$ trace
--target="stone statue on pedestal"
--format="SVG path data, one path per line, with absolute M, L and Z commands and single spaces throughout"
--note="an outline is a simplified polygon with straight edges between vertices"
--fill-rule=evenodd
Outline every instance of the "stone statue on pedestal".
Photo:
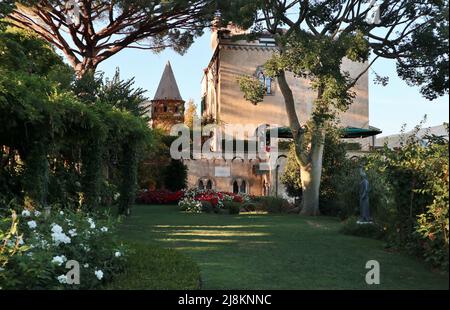
M 367 178 L 367 176 L 363 168 L 361 167 L 359 171 L 362 179 L 360 183 L 360 189 L 359 193 L 360 197 L 359 202 L 360 200 L 360 206 L 361 216 L 358 222 L 361 223 L 370 223 L 371 219 L 369 209 L 369 190 L 370 192 L 369 182 Z

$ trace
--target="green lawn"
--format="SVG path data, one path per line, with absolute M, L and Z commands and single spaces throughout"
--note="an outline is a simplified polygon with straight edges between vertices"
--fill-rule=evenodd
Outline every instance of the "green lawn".
M 441 274 L 433 272 L 418 260 L 402 254 L 385 251 L 381 241 L 344 235 L 337 233 L 341 225 L 336 219 L 323 217 L 316 218 L 302 217 L 295 215 L 263 215 L 249 214 L 236 216 L 209 214 L 186 214 L 179 212 L 177 206 L 136 206 L 130 218 L 126 219 L 120 229 L 120 235 L 127 241 L 152 247 L 156 245 L 177 250 L 191 257 L 200 267 L 203 289 L 448 289 L 448 274 Z M 368 286 L 365 282 L 365 265 L 368 260 L 378 260 L 381 267 L 381 285 Z M 148 265 L 154 264 L 149 256 Z

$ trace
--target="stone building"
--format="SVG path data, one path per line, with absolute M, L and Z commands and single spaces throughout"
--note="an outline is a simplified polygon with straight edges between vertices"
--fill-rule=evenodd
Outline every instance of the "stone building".
M 170 62 L 168 62 L 165 68 L 154 98 L 151 102 L 151 127 L 163 129 L 164 131 L 168 132 L 173 124 L 184 122 L 184 105 L 185 101 L 182 99 Z
M 266 124 L 283 128 L 289 125 L 282 94 L 275 80 L 265 76 L 263 66 L 276 50 L 274 39 L 268 36 L 252 42 L 236 39 L 236 35 L 243 34 L 242 30 L 232 26 L 220 27 L 220 20 L 216 20 L 212 32 L 212 57 L 204 73 L 202 84 L 201 116 L 205 122 L 212 123 L 219 127 L 236 124 L 245 125 L 255 132 L 258 127 Z M 287 159 L 287 150 L 279 149 L 276 157 L 270 161 L 252 158 L 250 152 L 227 159 L 210 159 L 184 160 L 189 169 L 188 178 L 188 186 L 232 192 L 243 192 L 254 195 L 263 195 L 286 196 L 284 186 L 280 181 Z M 368 151 L 372 146 L 374 140 L 366 137 L 379 133 L 375 128 L 369 126 L 368 74 L 366 72 L 354 88 L 356 98 L 348 111 L 340 115 L 341 126 L 350 128 L 355 132 L 361 132 L 351 138 L 365 137 L 351 140 L 360 145 L 362 151 Z M 309 81 L 288 74 L 287 77 L 296 100 L 298 117 L 303 124 L 312 109 L 314 94 L 309 88 Z M 236 79 L 243 75 L 252 75 L 258 78 L 266 89 L 266 94 L 263 102 L 254 105 L 245 100 Z M 343 68 L 355 76 L 359 75 L 365 68 L 363 64 L 346 61 Z M 217 140 L 210 145 L 213 150 L 220 149 L 222 142 Z M 166 105 L 167 101 L 160 101 L 159 88 L 155 100 Z M 177 102 L 182 102 L 178 91 L 175 91 Z M 159 115 L 154 114 L 153 119 L 157 124 Z M 178 89 L 175 84 L 170 89 Z

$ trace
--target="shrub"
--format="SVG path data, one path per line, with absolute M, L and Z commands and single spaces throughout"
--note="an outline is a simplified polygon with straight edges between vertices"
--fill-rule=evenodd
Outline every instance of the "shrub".
M 194 200 L 190 198 L 183 198 L 179 203 L 180 210 L 189 213 L 201 213 L 202 211 L 202 204 L 200 201 Z
M 236 194 L 227 192 L 220 192 L 213 190 L 208 190 L 190 189 L 184 192 L 184 196 L 201 202 L 206 201 L 210 202 L 213 207 L 215 208 L 224 209 L 224 202 L 234 202 L 241 203 L 250 199 L 247 195 Z
M 262 197 L 255 197 L 254 200 L 256 202 L 255 207 L 257 208 L 261 208 L 261 210 L 255 210 L 258 211 L 266 211 L 269 213 L 285 213 L 289 211 L 292 207 L 290 203 L 286 200 L 282 198 L 278 197 L 264 196 L 260 196 Z
M 225 202 L 224 208 L 225 207 L 229 212 L 229 214 L 239 214 L 242 204 L 237 202 L 232 201 L 230 202 Z
M 330 203 L 330 211 L 327 215 L 334 215 L 339 217 L 344 220 L 350 217 L 360 215 L 359 194 L 361 178 L 359 171 L 361 165 L 364 165 L 364 158 L 360 161 L 356 161 L 350 164 L 345 174 L 340 175 L 336 187 L 337 191 L 334 202 Z M 369 183 L 369 194 L 370 210 L 371 216 L 380 220 L 388 220 L 391 215 L 391 210 L 394 206 L 392 188 L 384 174 L 367 166 L 365 170 Z
M 212 202 L 206 201 L 201 201 L 202 207 L 202 212 L 209 213 L 210 213 L 214 212 L 214 208 L 215 209 L 211 203 Z
M 77 211 L 72 212 L 67 210 L 61 211 L 54 208 L 48 215 L 36 210 L 30 210 L 24 209 L 17 218 L 18 223 L 17 229 L 21 234 L 2 235 L 2 253 L 9 253 L 7 260 L 3 265 L 4 270 L 0 274 L 0 286 L 4 289 L 90 289 L 97 288 L 112 280 L 115 275 L 123 271 L 127 255 L 127 250 L 115 240 L 114 227 L 114 221 L 108 215 L 98 216 L 90 215 Z M 66 275 L 68 271 L 65 267 L 65 263 L 70 260 L 78 261 L 80 268 L 80 285 L 66 285 Z M 11 225 L 11 221 L 1 221 L 0 231 Z M 18 250 L 10 252 L 18 244 Z
M 164 190 L 157 190 L 153 191 L 144 191 L 139 194 L 137 199 L 137 203 L 142 204 L 158 204 L 162 205 L 169 204 L 177 204 L 183 196 L 183 192 L 181 191 L 176 192 L 172 192 Z
M 385 148 L 367 158 L 367 169 L 379 177 L 369 180 L 375 186 L 381 182 L 380 191 L 385 197 L 378 201 L 371 196 L 371 210 L 374 209 L 376 220 L 382 226 L 386 233 L 386 239 L 390 245 L 405 249 L 409 252 L 422 257 L 434 266 L 448 270 L 449 233 L 448 211 L 449 201 L 449 154 L 448 141 L 444 138 L 426 135 L 422 139 L 417 139 L 421 125 L 418 125 L 411 135 L 402 137 L 400 147 L 394 150 Z M 372 192 L 377 192 L 373 187 Z M 422 143 L 426 141 L 426 146 Z
M 165 187 L 169 190 L 174 192 L 179 191 L 186 188 L 187 182 L 187 172 L 188 168 L 182 161 L 176 160 L 171 160 L 170 164 L 164 169 L 164 181 Z
M 262 204 L 254 202 L 247 202 L 242 205 L 242 208 L 249 212 L 259 211 L 263 210 L 263 208 Z
M 346 235 L 352 235 L 361 237 L 365 237 L 379 239 L 383 237 L 383 230 L 380 226 L 375 223 L 369 224 L 357 224 L 357 217 L 351 217 L 345 221 L 344 225 L 341 229 L 340 232 Z

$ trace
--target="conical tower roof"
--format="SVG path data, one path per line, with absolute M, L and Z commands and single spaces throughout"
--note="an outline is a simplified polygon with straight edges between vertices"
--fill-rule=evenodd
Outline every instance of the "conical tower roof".
M 170 61 L 166 65 L 166 66 L 164 71 L 153 101 L 160 100 L 174 100 L 181 101 L 183 100 L 180 94 L 178 86 L 171 66 Z

